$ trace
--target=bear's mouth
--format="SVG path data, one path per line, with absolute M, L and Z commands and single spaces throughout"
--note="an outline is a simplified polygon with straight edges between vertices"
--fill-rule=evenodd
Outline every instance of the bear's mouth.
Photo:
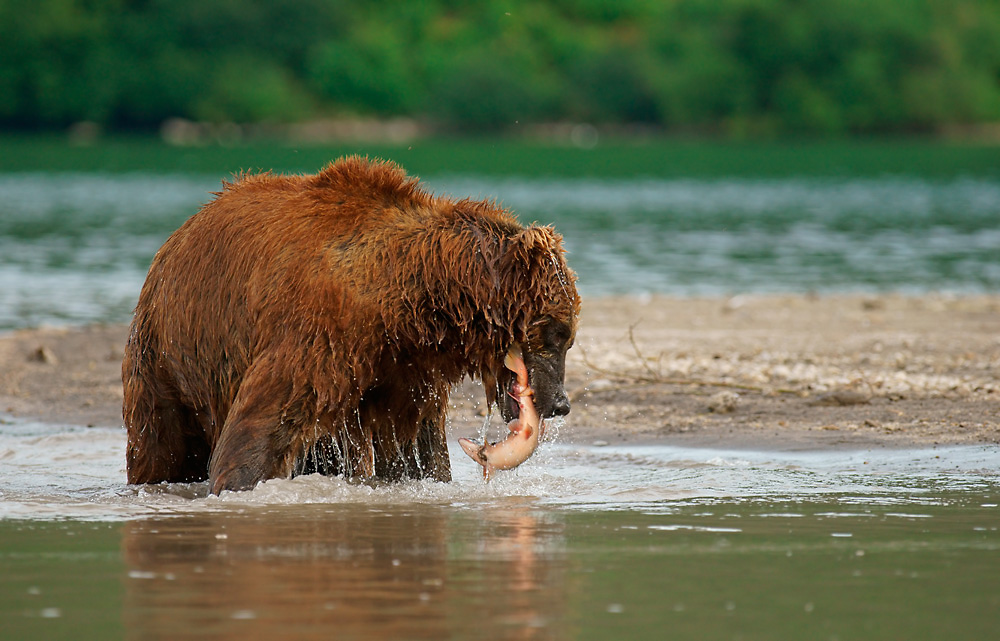
M 509 421 L 518 419 L 520 415 L 520 406 L 517 399 L 516 388 L 517 381 L 515 377 L 507 386 L 505 397 L 504 409 L 503 414 L 505 419 Z
M 519 345 L 515 344 L 510 349 L 504 359 L 504 370 L 499 378 L 500 382 L 499 388 L 502 392 L 503 399 L 498 401 L 499 408 L 504 419 L 510 422 L 517 420 L 520 416 L 521 408 L 518 397 L 523 393 L 523 388 L 530 389 L 530 377 L 524 360 L 522 351 Z

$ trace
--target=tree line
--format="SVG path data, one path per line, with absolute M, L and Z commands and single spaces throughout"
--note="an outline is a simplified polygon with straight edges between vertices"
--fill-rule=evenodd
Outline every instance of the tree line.
M 86 120 L 113 130 L 153 130 L 170 117 L 209 122 L 293 122 L 330 117 L 413 117 L 442 132 L 500 131 L 530 123 L 575 122 L 737 136 L 793 134 L 826 135 L 929 132 L 946 127 L 1000 122 L 1000 3 L 996 0 L 490 0 L 472 3 L 449 0 L 283 0 L 0 0 L 0 128 L 48 131 Z

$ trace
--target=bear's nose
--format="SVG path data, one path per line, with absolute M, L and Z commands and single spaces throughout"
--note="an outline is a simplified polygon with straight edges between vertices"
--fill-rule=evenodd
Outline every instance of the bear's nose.
M 564 416 L 568 414 L 571 408 L 569 399 L 565 393 L 561 393 L 555 400 L 552 409 L 552 416 Z

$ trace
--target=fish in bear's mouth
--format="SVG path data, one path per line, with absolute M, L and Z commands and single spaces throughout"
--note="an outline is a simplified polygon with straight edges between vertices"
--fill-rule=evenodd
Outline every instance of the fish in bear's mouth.
M 518 418 L 521 410 L 518 400 L 517 392 L 518 382 L 516 374 L 507 385 L 503 397 L 503 405 L 501 408 L 501 414 L 505 421 L 509 422 Z M 527 385 L 530 389 L 530 377 L 526 376 L 528 381 Z
M 461 438 L 458 443 L 470 457 L 482 466 L 485 480 L 489 481 L 496 470 L 506 470 L 515 468 L 528 459 L 537 448 L 544 429 L 544 421 L 540 418 L 534 403 L 534 391 L 529 384 L 528 373 L 520 347 L 515 344 L 506 355 L 503 365 L 515 374 L 515 378 L 510 385 L 507 393 L 508 401 L 513 401 L 513 407 L 506 401 L 501 412 L 510 420 L 507 426 L 509 432 L 504 440 L 492 444 L 485 442 L 481 445 L 469 439 Z

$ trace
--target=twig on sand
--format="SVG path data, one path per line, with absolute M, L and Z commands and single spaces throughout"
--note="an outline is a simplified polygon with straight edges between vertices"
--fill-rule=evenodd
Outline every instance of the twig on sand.
M 590 393 L 622 391 L 646 386 L 665 385 L 716 387 L 763 393 L 799 394 L 796 390 L 784 389 L 771 389 L 758 386 L 728 381 L 665 376 L 662 372 L 663 351 L 656 358 L 656 369 L 649 365 L 654 359 L 645 355 L 637 344 L 634 335 L 635 323 L 628 328 L 628 338 L 636 357 L 641 365 L 641 372 L 605 369 L 591 361 L 582 345 L 578 346 L 584 363 L 592 372 L 621 382 L 617 384 L 602 386 L 596 389 L 591 388 L 592 380 L 577 388 L 570 395 L 570 400 L 574 401 Z

